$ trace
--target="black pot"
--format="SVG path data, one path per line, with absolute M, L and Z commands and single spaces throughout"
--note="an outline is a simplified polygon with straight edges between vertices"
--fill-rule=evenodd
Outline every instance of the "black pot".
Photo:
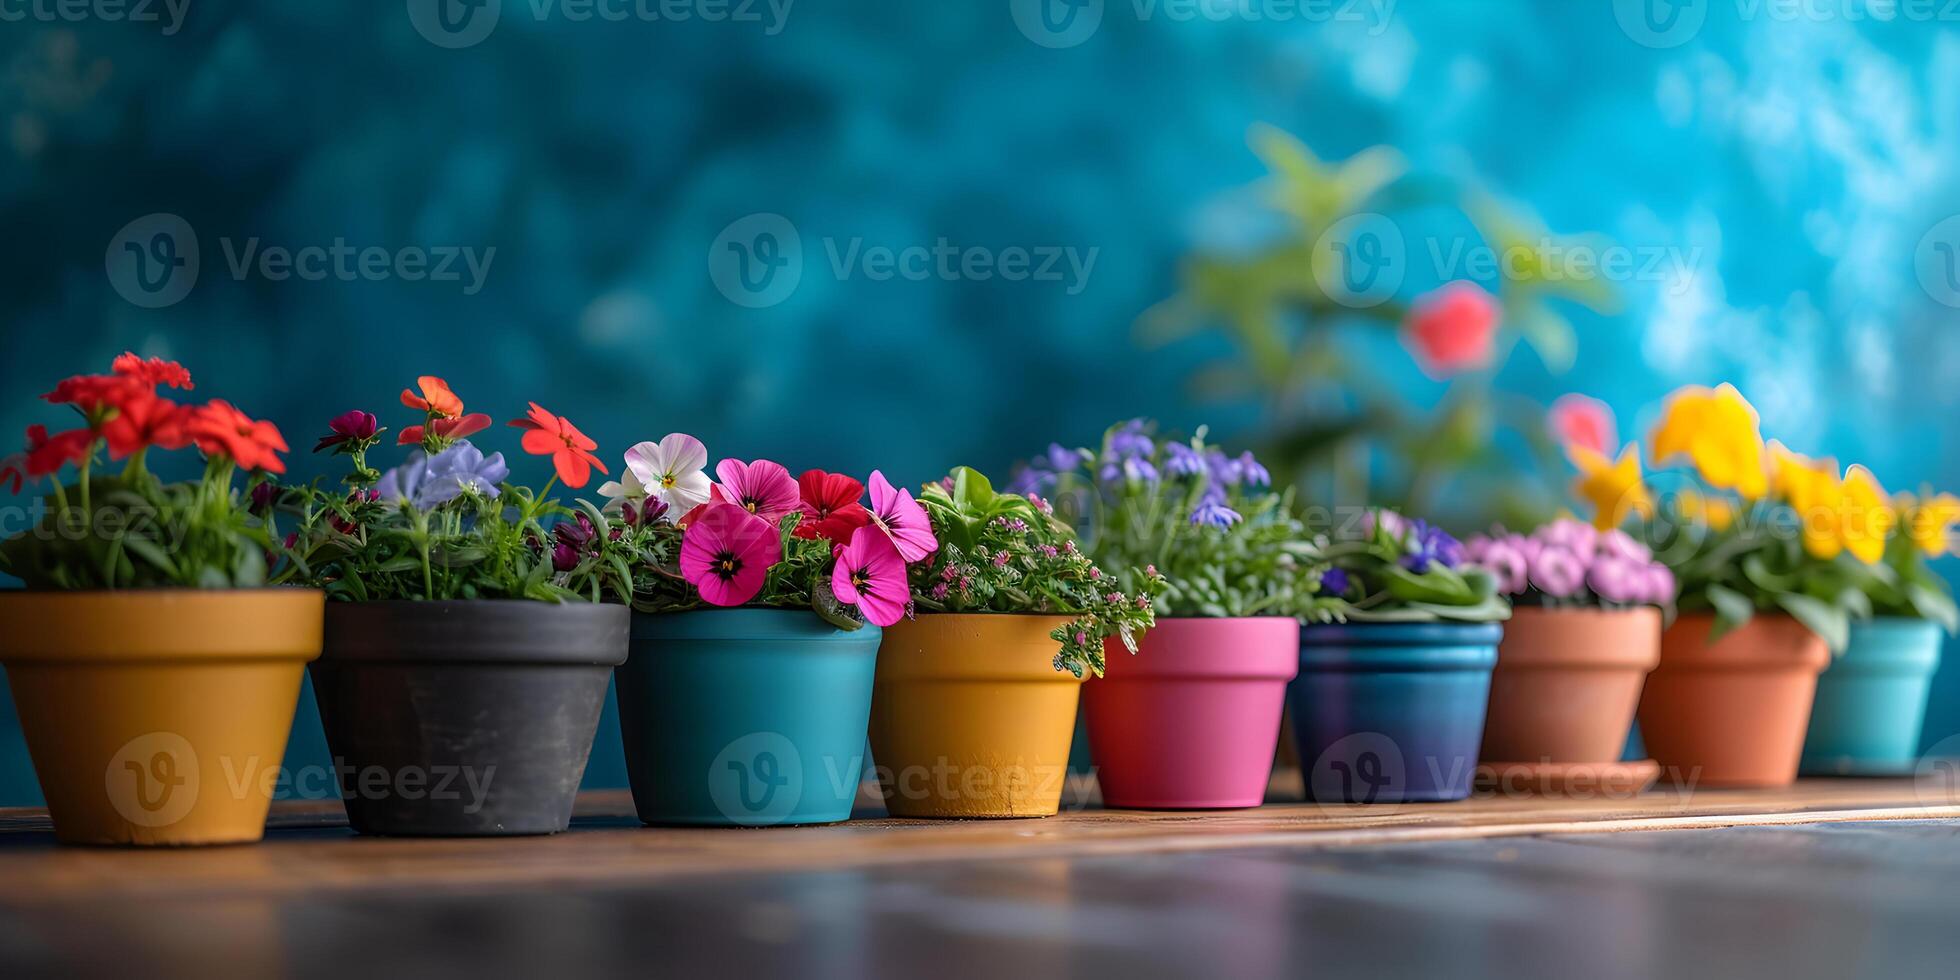
M 567 829 L 614 667 L 627 659 L 630 611 L 625 605 L 500 600 L 328 603 L 323 656 L 309 668 L 350 824 L 358 833 L 403 836 L 482 836 L 551 834 Z

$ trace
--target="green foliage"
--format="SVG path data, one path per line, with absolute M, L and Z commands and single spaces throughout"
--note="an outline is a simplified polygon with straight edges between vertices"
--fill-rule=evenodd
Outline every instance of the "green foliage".
M 1136 650 L 1135 634 L 1154 624 L 1153 601 L 1165 583 L 1152 569 L 1130 570 L 1128 590 L 1116 576 L 1107 574 L 1079 550 L 1069 525 L 1053 516 L 1052 508 L 1019 495 L 997 492 L 980 472 L 961 466 L 946 481 L 927 485 L 919 498 L 941 547 L 933 556 L 910 567 L 913 601 L 920 611 L 1042 614 L 1072 617 L 1072 621 L 1050 633 L 1059 645 L 1053 665 L 1080 677 L 1087 673 L 1102 676 L 1105 638 L 1117 635 L 1132 653 Z
M 1956 608 L 1951 586 L 1928 566 L 1921 551 L 1906 535 L 1899 534 L 1888 541 L 1884 562 L 1869 566 L 1845 554 L 1837 558 L 1838 569 L 1856 595 L 1846 596 L 1863 618 L 1888 617 L 1923 619 L 1937 623 L 1950 634 L 1960 632 L 1960 608 Z
M 248 510 L 249 492 L 234 487 L 235 467 L 224 459 L 211 460 L 198 481 L 164 484 L 147 471 L 139 452 L 119 475 L 95 475 L 93 456 L 82 466 L 76 484 L 59 484 L 29 507 L 34 522 L 23 532 L 0 543 L 0 569 L 21 579 L 29 589 L 68 590 L 163 588 L 225 589 L 262 587 L 268 584 L 268 550 L 273 547 L 274 528 Z
M 1747 623 L 1757 614 L 1765 612 L 1787 613 L 1826 641 L 1835 653 L 1846 648 L 1851 619 L 1870 617 L 1873 602 L 1859 586 L 1862 565 L 1845 554 L 1834 561 L 1821 561 L 1807 554 L 1787 509 L 1764 501 L 1743 512 L 1728 526 L 1717 530 L 1700 521 L 1648 520 L 1641 525 L 1649 546 L 1676 574 L 1680 592 L 1677 606 L 1681 613 L 1713 613 L 1715 620 L 1710 642 Z
M 1510 618 L 1511 605 L 1499 591 L 1495 577 L 1478 566 L 1456 564 L 1449 550 L 1457 546 L 1454 540 L 1422 522 L 1409 522 L 1392 512 L 1375 511 L 1352 529 L 1340 528 L 1316 541 L 1319 554 L 1342 574 L 1327 576 L 1337 588 L 1338 605 L 1323 604 L 1301 618 L 1367 622 L 1494 622 Z

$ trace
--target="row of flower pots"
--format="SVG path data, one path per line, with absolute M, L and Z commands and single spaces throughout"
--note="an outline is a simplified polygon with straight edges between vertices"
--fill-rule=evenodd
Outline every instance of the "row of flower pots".
M 1838 771 L 1896 768 L 1911 746 L 1937 647 L 1892 617 L 1954 623 L 1950 594 L 1919 558 L 1960 514 L 1960 501 L 1907 509 L 1909 532 L 1871 514 L 1873 481 L 1782 452 L 1774 489 L 1737 488 L 1763 514 L 1829 505 L 1822 532 L 1642 527 L 1642 542 L 1618 526 L 1653 509 L 1632 458 L 1571 447 L 1595 524 L 1566 519 L 1460 542 L 1434 525 L 1370 507 L 1313 527 L 1252 455 L 1229 456 L 1204 438 L 1162 439 L 1141 419 L 1111 427 L 1098 448 L 1050 447 L 1003 492 L 967 467 L 918 488 L 725 458 L 708 478 L 706 446 L 680 432 L 632 446 L 600 503 L 551 497 L 608 471 L 592 439 L 536 403 L 511 424 L 553 475 L 535 492 L 466 438 L 491 424 L 432 375 L 399 397 L 418 417 L 399 434 L 406 458 L 385 473 L 366 465 L 384 430 L 366 411 L 337 416 L 316 447 L 351 461 L 342 488 L 284 484 L 279 430 L 221 401 L 179 407 L 158 390 L 191 386 L 179 364 L 124 355 L 107 374 L 72 377 L 44 397 L 77 410 L 84 426 L 56 435 L 30 428 L 27 451 L 0 464 L 46 490 L 37 525 L 0 543 L 0 565 L 29 588 L 0 598 L 0 651 L 60 838 L 97 843 L 202 843 L 256 839 L 282 778 L 281 753 L 303 672 L 309 668 L 350 821 L 363 834 L 448 835 L 549 834 L 566 828 L 609 683 L 614 679 L 638 815 L 650 824 L 763 825 L 834 822 L 850 815 L 867 731 L 886 805 L 898 817 L 1023 817 L 1057 812 L 1079 708 L 1110 806 L 1180 809 L 1254 806 L 1262 800 L 1285 705 L 1290 710 L 1309 799 L 1343 803 L 1455 801 L 1480 779 L 1545 787 L 1604 777 L 1639 790 L 1657 767 L 1617 759 L 1636 707 L 1656 762 L 1693 785 L 1775 785 L 1793 778 L 1827 654 L 1855 646 L 1817 700 L 1813 764 Z M 1732 390 L 1678 395 L 1655 439 L 1694 459 L 1711 487 L 1760 465 L 1761 440 Z M 205 460 L 202 479 L 168 485 L 147 470 L 148 452 L 194 446 Z

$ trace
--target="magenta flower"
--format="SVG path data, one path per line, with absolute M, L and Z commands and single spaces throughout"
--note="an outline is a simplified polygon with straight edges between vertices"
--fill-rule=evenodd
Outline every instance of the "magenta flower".
M 1598 538 L 1597 549 L 1601 556 L 1621 559 L 1631 564 L 1644 565 L 1651 562 L 1653 556 L 1650 549 L 1623 531 L 1615 529 L 1603 533 Z
M 1586 576 L 1586 586 L 1603 600 L 1610 603 L 1629 604 L 1645 601 L 1650 593 L 1647 567 L 1634 561 L 1612 556 L 1602 556 L 1595 560 Z
M 786 468 L 772 461 L 762 460 L 746 463 L 732 459 L 726 459 L 717 465 L 716 473 L 721 482 L 713 488 L 713 499 L 737 505 L 768 523 L 773 530 L 783 518 L 802 507 L 799 487 Z
M 854 529 L 849 543 L 839 550 L 832 576 L 832 591 L 841 602 L 858 607 L 868 622 L 881 627 L 891 626 L 904 618 L 910 593 L 905 562 L 891 539 L 881 532 L 866 525 Z
M 1561 518 L 1541 527 L 1535 536 L 1545 547 L 1562 547 L 1579 559 L 1589 559 L 1597 552 L 1599 532 L 1590 524 L 1570 518 Z
M 329 424 L 330 434 L 319 439 L 313 452 L 319 452 L 327 448 L 350 443 L 358 443 L 373 439 L 379 430 L 377 417 L 364 411 L 352 410 L 332 419 Z
M 1521 535 L 1508 535 L 1500 538 L 1479 538 L 1471 542 L 1476 554 L 1472 561 L 1490 571 L 1495 578 L 1500 592 L 1516 595 L 1524 593 L 1528 588 L 1530 562 Z
M 739 606 L 753 599 L 762 590 L 769 568 L 781 559 L 781 536 L 778 527 L 742 506 L 723 502 L 710 502 L 685 530 L 679 560 L 682 576 L 698 590 L 704 601 L 717 606 Z
M 1645 574 L 1647 583 L 1645 601 L 1661 605 L 1671 604 L 1676 600 L 1677 584 L 1675 575 L 1666 565 L 1655 562 L 1646 567 Z
M 1552 598 L 1569 598 L 1575 595 L 1585 583 L 1587 569 L 1585 564 L 1567 548 L 1548 544 L 1544 546 L 1530 562 L 1528 573 L 1530 584 Z
M 894 488 L 879 470 L 871 473 L 870 492 L 873 505 L 872 524 L 888 535 L 903 560 L 909 564 L 921 560 L 938 549 L 938 542 L 931 529 L 929 519 L 923 507 L 916 502 L 908 490 Z

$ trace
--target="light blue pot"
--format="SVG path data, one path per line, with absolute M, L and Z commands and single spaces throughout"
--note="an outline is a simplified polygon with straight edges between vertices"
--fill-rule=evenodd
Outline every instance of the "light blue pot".
M 1903 775 L 1914 770 L 1932 679 L 1940 659 L 1942 636 L 1938 624 L 1916 619 L 1884 618 L 1851 626 L 1849 646 L 1820 677 L 1800 768 L 1803 775 Z
M 839 822 L 850 817 L 860 779 L 881 630 L 871 625 L 847 633 L 826 624 L 809 610 L 729 609 L 660 615 L 634 614 L 629 660 L 616 670 L 618 706 L 628 774 L 639 818 L 654 825 L 759 826 Z

